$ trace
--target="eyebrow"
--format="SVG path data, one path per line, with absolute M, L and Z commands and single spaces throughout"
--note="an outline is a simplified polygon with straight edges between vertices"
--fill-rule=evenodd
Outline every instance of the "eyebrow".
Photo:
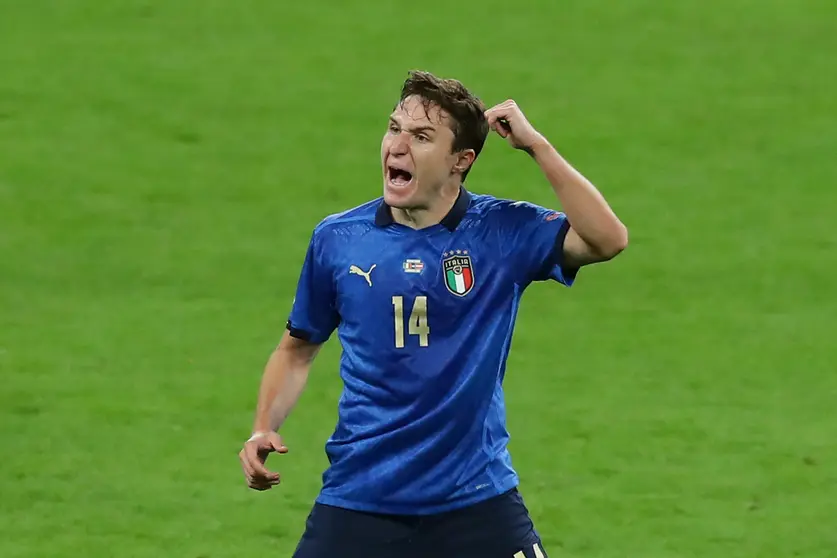
M 414 133 L 427 132 L 425 131 L 435 132 L 437 131 L 436 127 L 431 125 L 425 125 L 421 126 L 418 126 L 410 128 L 407 128 L 410 132 Z M 394 117 L 390 116 L 389 121 L 401 127 L 401 125 Z

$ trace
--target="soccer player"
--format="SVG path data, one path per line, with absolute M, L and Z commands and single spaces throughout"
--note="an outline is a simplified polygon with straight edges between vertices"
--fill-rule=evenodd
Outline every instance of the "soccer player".
M 312 233 L 285 332 L 263 373 L 252 434 L 239 455 L 249 487 L 263 491 L 279 483 L 279 475 L 264 466 L 270 452 L 288 452 L 278 432 L 300 396 L 318 349 L 336 331 L 343 348 L 339 371 L 344 384 L 336 428 L 325 447 L 330 464 L 294 555 L 298 558 L 538 558 L 547 556 L 517 487 L 519 478 L 510 461 L 502 385 L 520 296 L 531 282 L 551 280 L 570 287 L 581 266 L 611 259 L 627 246 L 627 231 L 595 187 L 560 156 L 511 100 L 488 109 L 458 81 L 439 78 L 427 72 L 410 72 L 386 127 L 381 146 L 383 197 L 321 220 Z M 467 191 L 463 184 L 491 129 L 538 164 L 561 204 L 562 212 Z

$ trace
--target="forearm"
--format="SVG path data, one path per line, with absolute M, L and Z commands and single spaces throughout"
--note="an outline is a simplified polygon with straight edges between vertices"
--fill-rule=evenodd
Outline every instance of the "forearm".
M 598 253 L 607 255 L 617 253 L 623 249 L 627 243 L 627 229 L 614 213 L 605 199 L 595 186 L 565 160 L 546 139 L 539 141 L 531 148 L 530 153 L 541 169 L 550 183 L 573 229 L 580 238 Z
M 253 432 L 276 431 L 280 428 L 297 402 L 306 384 L 313 356 L 301 355 L 280 345 L 272 354 L 265 367 L 259 392 L 256 414 L 253 428 Z

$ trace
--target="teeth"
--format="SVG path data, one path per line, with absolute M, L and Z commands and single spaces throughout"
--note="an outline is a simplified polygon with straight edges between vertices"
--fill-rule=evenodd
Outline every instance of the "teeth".
M 388 177 L 390 183 L 396 186 L 404 186 L 408 184 L 412 181 L 412 174 L 405 170 L 391 166 L 388 166 L 388 172 L 389 176 Z

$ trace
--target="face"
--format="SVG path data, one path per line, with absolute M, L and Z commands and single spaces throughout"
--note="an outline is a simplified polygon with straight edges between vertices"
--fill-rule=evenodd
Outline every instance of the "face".
M 384 180 L 384 200 L 389 206 L 404 209 L 429 209 L 444 187 L 449 184 L 458 188 L 462 172 L 473 162 L 473 150 L 452 153 L 454 137 L 449 114 L 434 105 L 429 107 L 429 114 L 425 110 L 423 101 L 416 97 L 408 97 L 398 105 L 390 116 L 387 131 L 383 137 L 381 151 Z

